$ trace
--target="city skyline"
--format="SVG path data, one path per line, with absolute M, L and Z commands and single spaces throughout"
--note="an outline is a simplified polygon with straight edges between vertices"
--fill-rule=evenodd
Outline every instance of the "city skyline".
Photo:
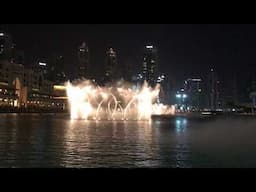
M 44 24 L 31 25 L 2 25 L 1 30 L 10 35 L 10 43 L 12 39 L 19 55 L 15 60 L 21 60 L 25 67 L 30 67 L 42 61 L 47 63 L 50 67 L 47 79 L 60 83 L 63 81 L 72 80 L 79 78 L 95 79 L 99 83 L 106 81 L 118 80 L 122 77 L 126 80 L 134 78 L 138 75 L 145 73 L 143 79 L 148 81 L 153 86 L 152 82 L 157 81 L 157 76 L 164 73 L 173 87 L 178 90 L 183 87 L 184 80 L 190 78 L 201 78 L 205 85 L 209 80 L 210 69 L 214 69 L 218 76 L 218 81 L 220 92 L 217 97 L 229 100 L 249 100 L 248 94 L 248 82 L 253 80 L 255 67 L 248 62 L 240 66 L 238 59 L 232 67 L 217 62 L 209 64 L 200 63 L 194 63 L 195 60 L 200 60 L 205 57 L 204 50 L 200 56 L 195 55 L 193 60 L 189 60 L 184 51 L 189 49 L 193 52 L 200 50 L 206 45 L 214 50 L 217 44 L 213 42 L 214 36 L 212 33 L 206 34 L 205 32 L 210 28 L 215 29 L 216 35 L 219 33 L 223 34 L 219 38 L 227 38 L 215 51 L 216 55 L 220 51 L 227 51 L 226 58 L 227 59 L 232 50 L 241 53 L 241 47 L 232 46 L 238 42 L 247 44 L 245 35 L 250 33 L 243 28 L 248 28 L 254 29 L 252 25 L 245 25 L 242 29 L 241 25 L 167 25 L 162 24 L 154 25 L 130 25 L 115 25 L 111 24 L 107 25 L 92 25 L 88 24 L 80 25 L 68 25 L 58 24 L 54 25 Z M 175 44 L 166 48 L 166 43 L 162 38 L 168 42 L 180 36 L 174 33 L 174 36 L 168 33 L 173 26 L 177 33 L 180 29 L 184 33 L 183 40 L 184 46 L 176 47 L 181 49 L 171 51 Z M 181 56 L 178 52 L 183 50 L 184 54 L 183 60 L 188 60 L 187 63 L 178 65 L 171 60 Z M 232 42 L 228 47 L 227 43 L 238 34 L 244 35 Z M 26 43 L 25 48 L 20 39 L 21 35 L 27 31 L 27 34 L 22 38 Z M 238 29 L 227 39 L 228 30 Z M 89 30 L 82 36 L 74 35 L 74 32 L 79 34 L 87 28 Z M 52 38 L 56 35 L 67 36 L 60 41 L 59 37 Z M 184 29 L 190 27 L 190 38 Z M 34 44 L 34 52 L 27 51 L 32 48 L 30 44 Z M 202 41 L 211 36 L 213 39 L 208 39 L 208 44 Z M 239 55 L 233 55 L 230 61 L 235 61 L 234 57 L 239 57 Z M 67 52 L 75 44 L 77 44 L 74 50 Z M 123 36 L 127 36 L 121 41 L 116 41 Z M 237 79 L 244 78 L 244 83 L 235 79 Z M 58 47 L 65 42 L 67 46 Z M 11 32 L 17 26 L 19 30 Z M 119 33 L 114 30 L 118 26 Z M 50 32 L 54 28 L 59 30 Z M 17 31 L 24 32 L 17 35 Z M 30 37 L 26 36 L 32 33 L 34 34 Z M 141 38 L 142 31 L 145 37 Z M 163 36 L 158 36 L 161 31 Z M 94 41 L 99 46 L 94 46 Z M 63 30 L 69 26 L 69 30 Z M 141 40 L 135 43 L 135 39 Z M 194 47 L 188 47 L 194 43 Z M 227 86 L 231 82 L 233 86 Z M 39 36 L 37 29 L 40 29 Z M 248 45 L 242 48 L 249 48 Z M 134 36 L 129 36 L 131 32 Z M 50 46 L 47 50 L 45 46 Z M 151 53 L 150 54 L 150 50 L 155 50 Z M 169 51 L 170 55 L 166 56 Z M 97 39 L 100 35 L 101 39 Z
M 66 60 L 66 69 L 72 73 L 72 66 L 77 63 L 77 48 L 81 43 L 85 41 L 91 51 L 90 62 L 98 68 L 104 66 L 105 50 L 110 46 L 114 47 L 118 52 L 118 62 L 122 65 L 131 64 L 135 69 L 139 69 L 142 61 L 143 46 L 147 44 L 153 44 L 159 49 L 159 65 L 160 71 L 168 71 L 168 75 L 180 80 L 199 74 L 203 74 L 210 68 L 216 68 L 224 79 L 233 76 L 229 70 L 232 66 L 232 73 L 241 72 L 245 73 L 253 69 L 255 60 L 253 56 L 252 48 L 256 43 L 256 39 L 253 34 L 256 30 L 255 25 L 194 25 L 190 24 L 186 25 L 148 24 L 122 24 L 124 25 L 104 24 L 69 24 L 38 24 L 34 25 L 24 24 L 4 24 L 1 28 L 11 33 L 15 42 L 19 48 L 25 51 L 25 58 L 30 62 L 37 58 L 49 57 L 54 52 L 61 52 Z M 93 68 L 92 73 L 98 76 L 98 71 Z
M 0 163 L 0 167 L 41 168 L 154 168 L 256 167 L 255 141 L 256 129 L 256 69 L 254 52 L 256 51 L 256 25 L 214 25 L 130 24 L 51 24 L 6 24 L 0 26 Z

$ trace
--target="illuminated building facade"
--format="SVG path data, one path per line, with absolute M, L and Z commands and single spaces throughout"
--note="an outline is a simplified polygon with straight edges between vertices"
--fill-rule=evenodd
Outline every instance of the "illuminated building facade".
M 49 110 L 63 110 L 66 106 L 67 99 L 65 99 L 66 92 L 56 93 L 55 89 L 55 85 L 61 84 L 63 90 L 63 84 L 65 80 L 63 61 L 63 57 L 56 57 L 52 68 L 54 73 L 53 77 L 50 81 L 49 74 L 50 71 L 48 63 L 44 60 L 37 61 L 30 69 L 24 67 L 24 52 L 16 50 L 15 44 L 14 44 L 10 35 L 4 32 L 0 32 L 0 109 L 6 111 L 15 109 L 24 110 Z
M 84 41 L 80 47 L 79 45 L 78 52 L 78 77 L 81 78 L 88 78 L 89 59 L 89 50 L 87 45 Z
M 157 56 L 157 50 L 153 45 L 149 45 L 145 47 L 144 51 L 143 62 L 142 69 L 142 73 L 141 73 L 143 81 L 146 81 L 150 84 L 148 85 L 154 86 L 157 82 L 158 69 Z
M 23 64 L 18 64 L 11 62 L 1 60 L 0 63 L 0 108 L 8 109 L 9 108 L 38 109 L 38 108 L 43 109 L 61 109 L 65 108 L 66 104 L 66 100 L 56 98 L 54 91 L 54 83 L 46 79 L 42 71 L 34 71 L 31 69 L 26 69 Z

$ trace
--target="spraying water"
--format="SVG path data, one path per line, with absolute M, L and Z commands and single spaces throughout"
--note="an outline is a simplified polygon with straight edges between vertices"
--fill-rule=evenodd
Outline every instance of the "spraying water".
M 167 114 L 174 114 L 175 110 L 174 106 L 167 106 L 156 102 L 159 95 L 160 87 L 159 85 L 153 88 L 149 87 L 146 81 L 141 88 L 132 89 L 123 85 L 116 86 L 110 87 L 100 87 L 95 85 L 89 81 L 84 81 L 80 83 L 75 85 L 69 82 L 65 83 L 68 99 L 70 106 L 70 111 L 71 119 L 79 119 L 112 120 L 151 120 L 151 115 L 158 114 L 156 115 Z

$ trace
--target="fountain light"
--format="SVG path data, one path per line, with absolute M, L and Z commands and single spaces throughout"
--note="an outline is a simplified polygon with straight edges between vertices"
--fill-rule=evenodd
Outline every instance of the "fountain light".
M 159 85 L 153 88 L 149 87 L 146 81 L 143 86 L 139 89 L 134 90 L 129 87 L 119 84 L 118 87 L 103 87 L 95 86 L 92 82 L 88 81 L 84 81 L 77 84 L 72 84 L 68 81 L 65 85 L 69 103 L 70 105 L 70 113 L 71 119 L 85 119 L 85 120 L 90 118 L 96 120 L 128 120 L 132 119 L 145 120 L 150 120 L 152 115 L 170 114 L 174 114 L 175 110 L 174 106 L 167 106 L 156 102 L 159 95 L 160 87 Z

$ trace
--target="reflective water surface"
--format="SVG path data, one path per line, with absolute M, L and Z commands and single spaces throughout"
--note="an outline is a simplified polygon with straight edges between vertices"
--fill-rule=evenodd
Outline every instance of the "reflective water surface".
M 71 121 L 67 115 L 41 114 L 0 114 L 0 167 L 68 167 L 83 168 L 112 167 L 116 168 L 163 167 L 189 167 L 256 167 L 256 117 L 221 117 L 207 120 L 199 121 L 178 117 L 167 120 L 152 120 L 150 123 L 145 121 L 129 121 L 125 122 L 119 121 Z

